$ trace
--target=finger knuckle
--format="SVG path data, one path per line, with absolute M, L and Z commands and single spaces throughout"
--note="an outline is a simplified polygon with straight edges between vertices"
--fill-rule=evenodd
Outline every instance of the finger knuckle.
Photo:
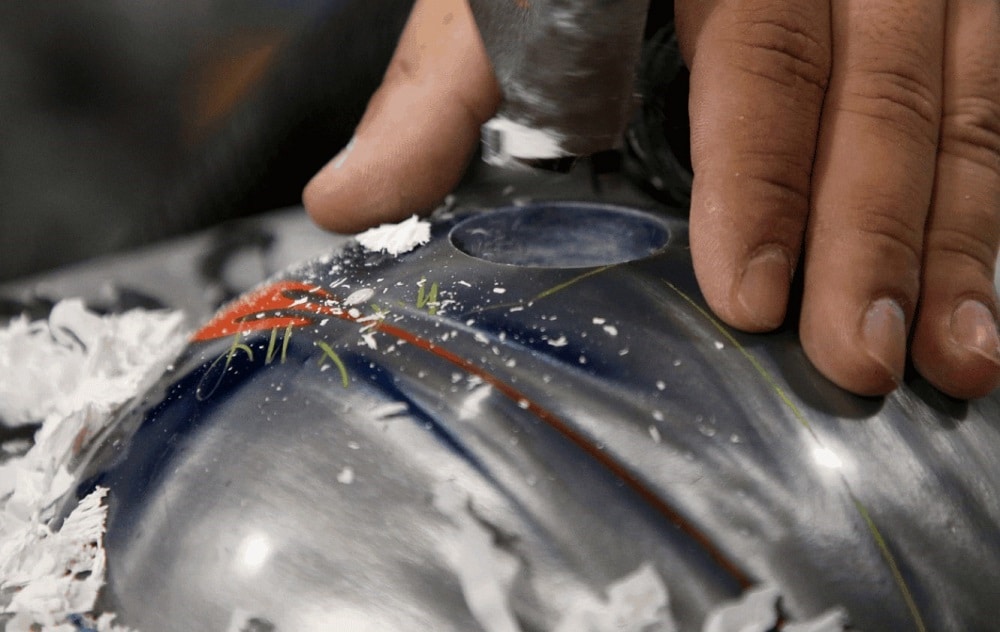
M 752 11 L 737 23 L 737 44 L 745 54 L 735 56 L 736 62 L 742 70 L 768 81 L 792 88 L 807 86 L 821 93 L 825 91 L 828 84 L 831 64 L 830 47 L 808 28 L 809 19 L 790 11 L 780 11 L 771 9 L 764 15 Z
M 921 264 L 924 231 L 923 221 L 918 221 L 909 214 L 902 214 L 891 212 L 884 206 L 871 207 L 862 217 L 857 229 L 862 235 L 862 243 L 868 242 L 874 250 L 880 254 L 879 260 L 902 262 L 909 269 L 918 270 Z
M 481 94 L 471 94 L 461 91 L 456 91 L 454 94 L 455 104 L 461 111 L 468 125 L 476 127 L 486 122 L 496 109 L 496 102 L 493 98 L 491 92 L 485 95 Z M 496 101 L 500 98 L 496 96 Z
M 939 93 L 934 80 L 927 71 L 919 68 L 912 62 L 875 61 L 866 67 L 856 69 L 848 90 L 849 104 L 845 108 L 888 125 L 893 128 L 936 146 L 940 115 L 940 104 Z
M 940 148 L 942 152 L 958 156 L 992 170 L 996 175 L 1000 176 L 1000 95 L 997 99 L 978 97 L 966 97 L 958 99 L 948 106 L 942 117 Z
M 775 159 L 775 155 L 762 153 L 759 160 L 754 160 L 748 164 L 758 165 L 746 174 L 752 188 L 765 197 L 774 201 L 775 205 L 785 209 L 807 212 L 810 195 L 810 175 L 807 169 L 802 168 L 801 161 Z
M 975 269 L 986 278 L 993 278 L 998 243 L 997 231 L 964 230 L 955 228 L 941 228 L 933 231 L 928 235 L 926 245 L 928 256 L 951 259 L 953 268 L 959 267 Z
M 385 82 L 398 82 L 402 83 L 415 81 L 420 69 L 420 61 L 419 57 L 405 54 L 396 53 L 391 59 L 384 76 Z

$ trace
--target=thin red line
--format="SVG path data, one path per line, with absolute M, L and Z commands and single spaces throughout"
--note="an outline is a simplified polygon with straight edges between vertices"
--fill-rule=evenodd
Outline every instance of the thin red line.
M 723 554 L 707 536 L 666 503 L 651 489 L 605 451 L 601 450 L 552 412 L 528 398 L 515 388 L 481 367 L 417 335 L 383 321 L 375 326 L 381 331 L 412 344 L 441 358 L 483 379 L 515 403 L 527 402 L 527 409 L 568 439 L 620 479 L 630 488 L 678 528 L 701 545 L 717 563 L 745 589 L 753 584 L 745 572 Z M 355 320 L 348 315 L 348 320 Z
M 744 589 L 753 584 L 747 574 L 738 566 L 724 555 L 707 536 L 666 503 L 651 489 L 605 451 L 601 450 L 552 412 L 528 398 L 522 393 L 487 370 L 416 334 L 381 320 L 371 323 L 372 328 L 410 343 L 423 350 L 429 352 L 482 379 L 512 401 L 522 406 L 527 402 L 527 409 L 582 450 L 621 480 L 631 489 L 669 521 L 699 544 Z M 350 322 L 359 323 L 361 316 L 351 316 L 348 310 L 334 310 L 325 305 L 310 302 L 302 305 L 302 310 L 310 314 L 336 317 Z M 309 291 L 318 295 L 323 299 L 337 301 L 337 297 L 319 288 L 314 288 Z M 263 290 L 261 294 L 268 298 L 274 299 Z M 291 318 L 296 310 L 289 310 Z M 298 286 L 290 289 L 303 289 Z

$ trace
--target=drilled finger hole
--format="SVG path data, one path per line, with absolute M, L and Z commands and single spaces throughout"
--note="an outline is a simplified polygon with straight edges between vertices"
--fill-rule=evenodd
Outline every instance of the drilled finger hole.
M 495 263 L 531 267 L 556 267 L 560 268 L 589 267 L 627 262 L 647 257 L 667 246 L 670 234 L 667 225 L 654 215 L 628 208 L 596 204 L 560 202 L 505 208 L 472 216 L 462 221 L 451 230 L 450 239 L 454 246 L 468 255 Z

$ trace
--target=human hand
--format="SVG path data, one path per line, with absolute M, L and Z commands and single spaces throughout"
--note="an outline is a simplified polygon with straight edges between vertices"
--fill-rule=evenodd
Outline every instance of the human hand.
M 691 248 L 698 281 L 711 307 L 725 322 L 742 329 L 761 332 L 777 326 L 784 318 L 792 269 L 803 265 L 805 282 L 800 327 L 801 342 L 814 365 L 834 382 L 859 394 L 881 394 L 892 390 L 902 377 L 910 332 L 910 353 L 919 372 L 943 391 L 959 397 L 984 396 L 1000 381 L 1000 344 L 996 330 L 997 309 L 993 278 L 1000 232 L 1000 4 L 994 0 L 818 0 L 811 2 L 678 0 L 676 7 L 678 36 L 691 73 L 692 162 L 695 173 L 691 215 Z
M 315 222 L 327 229 L 342 232 L 355 232 L 383 222 L 396 222 L 416 212 L 428 212 L 456 186 L 479 142 L 481 125 L 494 115 L 502 97 L 467 0 L 417 0 L 380 87 L 374 94 L 351 142 L 310 181 L 302 194 L 305 207 Z
M 784 320 L 793 269 L 804 266 L 805 283 L 800 330 L 804 350 L 820 371 L 844 388 L 860 394 L 883 394 L 901 380 L 911 331 L 910 353 L 920 373 L 945 392 L 962 398 L 984 395 L 1000 383 L 1000 340 L 997 336 L 993 272 L 1000 232 L 1000 4 L 993 0 L 900 0 L 875 4 L 864 0 L 815 0 L 808 8 L 789 0 L 676 0 L 678 34 L 691 74 L 692 159 L 695 175 L 691 215 L 691 250 L 700 286 L 712 309 L 727 323 L 750 332 L 771 330 Z M 333 230 L 354 231 L 431 207 L 454 186 L 478 141 L 479 126 L 493 114 L 501 98 L 465 0 L 418 0 L 383 84 L 373 98 L 352 145 L 317 174 L 304 193 L 305 206 L 318 223 Z

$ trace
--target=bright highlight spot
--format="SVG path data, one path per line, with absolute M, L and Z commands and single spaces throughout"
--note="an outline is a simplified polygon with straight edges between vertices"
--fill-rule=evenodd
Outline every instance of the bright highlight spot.
M 266 535 L 258 532 L 249 534 L 241 541 L 237 555 L 237 561 L 240 571 L 244 574 L 249 575 L 253 575 L 260 571 L 270 556 L 272 549 L 269 539 Z
M 843 467 L 843 461 L 838 455 L 828 448 L 824 447 L 820 447 L 813 450 L 813 456 L 816 462 L 821 465 L 833 469 L 839 469 Z

